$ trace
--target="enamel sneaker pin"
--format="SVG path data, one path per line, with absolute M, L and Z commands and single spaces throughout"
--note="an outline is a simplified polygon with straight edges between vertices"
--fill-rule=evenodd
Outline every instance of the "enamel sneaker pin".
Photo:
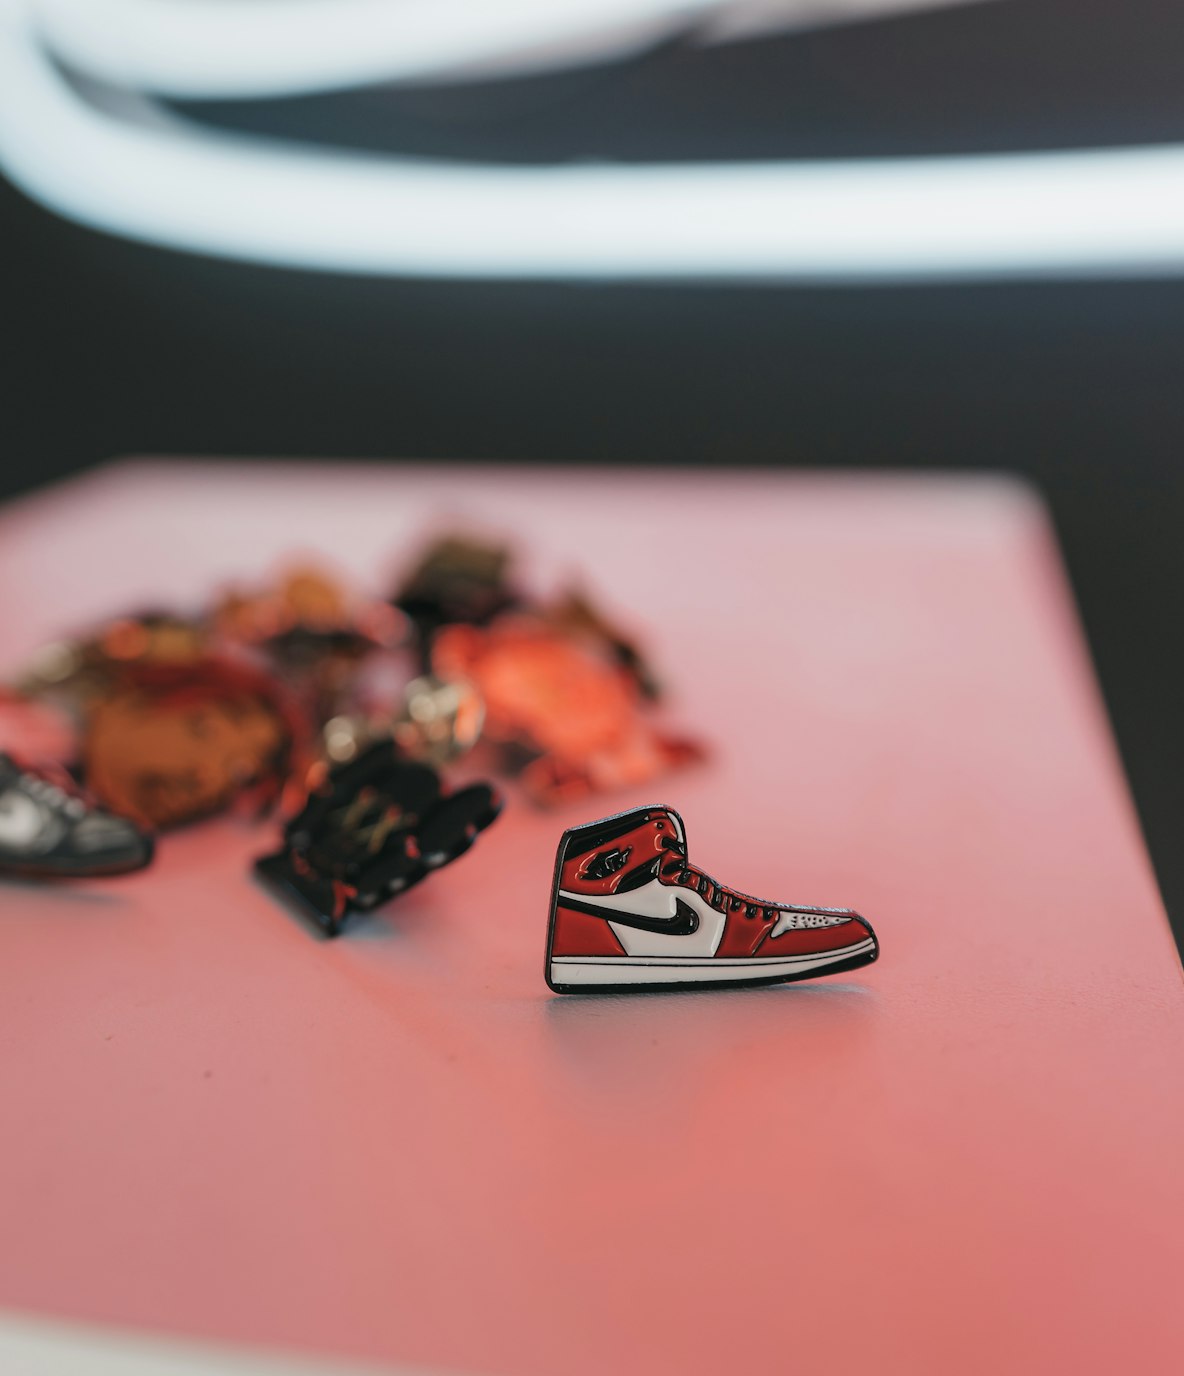
M 545 970 L 548 986 L 560 993 L 699 988 L 711 985 L 747 986 L 786 982 L 857 969 L 876 960 L 880 948 L 871 924 L 850 909 L 791 906 L 760 900 L 719 883 L 689 862 L 683 819 L 670 807 L 649 805 L 564 831 L 559 844 L 550 907 Z

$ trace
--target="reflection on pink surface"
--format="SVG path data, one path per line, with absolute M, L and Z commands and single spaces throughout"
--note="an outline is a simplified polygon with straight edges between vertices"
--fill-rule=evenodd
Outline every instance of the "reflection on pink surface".
M 997 481 L 484 473 L 479 470 L 121 467 L 0 515 L 5 660 L 113 606 L 195 600 L 211 582 L 264 571 L 292 543 L 327 551 L 367 578 L 428 518 L 462 515 L 525 537 L 549 568 L 586 567 L 609 601 L 649 622 L 682 719 L 718 744 L 713 762 L 676 780 L 702 866 L 793 901 L 850 903 L 876 922 L 883 958 L 844 981 L 763 990 L 589 1000 L 549 996 L 542 979 L 544 921 L 557 832 L 591 814 L 542 816 L 511 805 L 489 843 L 336 943 L 320 943 L 244 876 L 268 836 L 226 820 L 175 835 L 146 875 L 74 888 L 0 888 L 0 1081 L 6 1133 L 0 1195 L 0 1304 L 256 1343 L 497 1373 L 1171 1371 L 1178 1364 L 1184 1092 L 1184 1015 L 1180 971 L 1040 510 L 1025 493 Z

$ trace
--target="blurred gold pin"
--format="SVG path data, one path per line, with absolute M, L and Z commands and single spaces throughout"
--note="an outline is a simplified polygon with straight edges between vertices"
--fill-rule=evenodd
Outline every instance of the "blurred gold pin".
M 434 675 L 425 675 L 412 681 L 407 686 L 403 708 L 394 726 L 394 737 L 399 746 L 411 757 L 441 764 L 457 758 L 472 748 L 480 737 L 485 715 L 481 696 L 472 684 L 463 679 L 444 679 Z

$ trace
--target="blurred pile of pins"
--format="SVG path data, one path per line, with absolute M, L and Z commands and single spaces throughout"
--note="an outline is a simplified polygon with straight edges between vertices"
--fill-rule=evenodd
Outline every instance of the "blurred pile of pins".
M 540 597 L 522 588 L 510 545 L 450 532 L 428 542 L 387 595 L 366 592 L 317 564 L 290 565 L 262 585 L 220 588 L 200 610 L 157 609 L 121 615 L 70 640 L 47 645 L 0 694 L 0 873 L 35 879 L 122 872 L 151 862 L 155 834 L 230 810 L 255 818 L 279 814 L 281 848 L 257 864 L 264 877 L 294 895 L 326 931 L 337 932 L 350 911 L 374 907 L 461 855 L 502 809 L 502 781 L 534 805 L 553 808 L 594 793 L 626 791 L 703 757 L 699 744 L 662 726 L 659 683 L 632 630 L 626 632 L 579 587 Z M 80 841 L 86 830 L 121 847 Z

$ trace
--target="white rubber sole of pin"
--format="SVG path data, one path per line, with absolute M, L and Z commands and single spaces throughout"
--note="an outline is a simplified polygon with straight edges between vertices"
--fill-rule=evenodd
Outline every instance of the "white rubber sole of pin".
M 876 942 L 870 937 L 847 947 L 796 956 L 739 958 L 606 956 L 598 957 L 551 957 L 550 972 L 552 983 L 565 986 L 636 985 L 701 982 L 706 983 L 799 977 L 809 972 L 817 972 L 874 951 Z

